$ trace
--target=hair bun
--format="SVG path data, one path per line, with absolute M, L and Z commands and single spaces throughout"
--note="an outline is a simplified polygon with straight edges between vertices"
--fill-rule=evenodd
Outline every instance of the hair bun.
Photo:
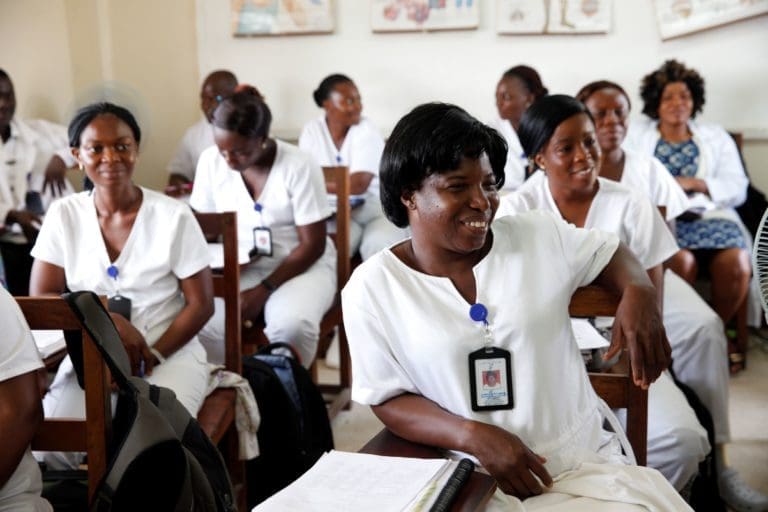
M 257 88 L 249 84 L 241 83 L 235 89 L 235 94 L 240 94 L 253 96 L 263 101 L 264 97 Z

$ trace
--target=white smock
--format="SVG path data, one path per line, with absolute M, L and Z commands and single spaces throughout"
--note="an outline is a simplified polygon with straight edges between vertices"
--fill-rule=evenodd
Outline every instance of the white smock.
M 682 392 L 676 387 L 668 374 L 664 373 L 649 388 L 647 462 L 649 466 L 658 469 L 679 490 L 698 472 L 698 465 L 710 450 L 706 432 L 701 426 Z M 646 269 L 660 265 L 678 250 L 676 243 L 660 214 L 643 195 L 604 178 L 598 178 L 598 190 L 592 202 L 583 227 L 590 229 L 598 229 L 617 235 L 628 247 Z M 503 214 L 514 214 L 531 210 L 544 210 L 563 218 L 551 194 L 546 174 L 538 170 L 517 192 L 503 198 L 499 210 Z M 666 310 L 667 299 L 665 290 L 664 304 Z
M 204 150 L 215 144 L 212 127 L 208 120 L 203 118 L 187 129 L 167 167 L 168 174 L 176 174 L 186 177 L 190 182 L 194 182 L 196 167 L 200 156 Z
M 142 335 L 150 348 L 162 336 L 186 304 L 179 282 L 206 268 L 209 263 L 206 241 L 194 216 L 185 204 L 152 190 L 141 188 L 142 201 L 130 233 L 121 252 L 114 261 L 110 260 L 101 232 L 93 192 L 82 192 L 54 202 L 49 210 L 32 252 L 33 257 L 64 269 L 67 287 L 73 292 L 87 290 L 110 297 L 119 294 L 131 300 L 131 323 Z M 192 416 L 196 416 L 205 396 L 208 379 L 208 370 L 205 352 L 197 337 L 193 337 L 161 364 L 154 367 L 152 374 L 144 378 L 152 384 L 170 388 Z M 48 393 L 43 402 L 46 417 L 85 417 L 84 391 L 79 387 L 71 361 L 68 356 L 61 364 Z M 44 459 L 52 466 L 78 464 L 79 454 L 56 454 L 52 452 Z M 112 264 L 118 269 L 118 278 L 111 278 L 106 271 Z
M 496 115 L 492 120 L 486 123 L 500 133 L 506 142 L 508 146 L 507 160 L 504 168 L 505 176 L 505 182 L 500 192 L 503 194 L 511 192 L 517 189 L 525 181 L 526 171 L 528 161 L 517 134 L 512 126 L 511 122 Z
M 3 340 L 0 344 L 0 383 L 29 372 L 42 368 L 43 364 L 24 316 L 13 298 L 4 288 L 0 287 L 0 323 L 3 327 Z M 0 512 L 47 512 L 53 510 L 48 502 L 39 496 L 43 487 L 40 469 L 28 448 L 14 472 L 0 489 Z
M 609 470 L 571 490 L 575 496 L 596 496 L 608 485 L 633 485 L 625 481 L 618 482 L 613 475 L 627 471 L 637 479 L 654 481 L 655 489 L 639 493 L 648 503 L 655 500 L 654 494 L 666 495 L 665 488 L 675 495 L 657 471 L 625 465 L 615 435 L 604 430 L 601 403 L 590 384 L 570 326 L 568 307 L 574 289 L 592 282 L 610 260 L 619 242 L 615 236 L 597 231 L 576 229 L 542 211 L 500 219 L 493 224 L 493 244 L 488 254 L 474 267 L 478 303 L 486 305 L 495 345 L 512 352 L 513 410 L 475 412 L 471 409 L 468 354 L 483 347 L 483 326 L 469 319 L 469 305 L 449 279 L 420 273 L 404 264 L 389 250 L 381 252 L 357 268 L 343 292 L 342 298 L 353 369 L 352 399 L 373 406 L 405 393 L 419 394 L 460 417 L 493 424 L 514 433 L 533 451 L 547 458 L 546 468 L 553 477 L 583 474 L 584 462 L 608 466 Z M 515 505 L 520 511 L 537 497 Z M 621 488 L 612 493 L 621 501 Z M 669 506 L 663 510 L 682 510 Z
M 195 182 L 189 204 L 199 212 L 214 212 L 237 211 L 238 243 L 246 251 L 254 246 L 253 228 L 264 226 L 271 229 L 273 255 L 261 257 L 241 269 L 241 292 L 253 288 L 270 275 L 299 244 L 297 227 L 311 224 L 326 219 L 332 214 L 326 196 L 322 171 L 307 155 L 294 146 L 278 140 L 275 159 L 257 202 L 263 207 L 260 213 L 255 210 L 255 203 L 244 183 L 240 173 L 230 168 L 215 146 L 204 151 L 199 160 Z M 264 307 L 265 333 L 269 341 L 290 343 L 297 349 L 305 366 L 309 366 L 314 358 L 318 342 L 320 321 L 331 305 L 336 291 L 336 251 L 330 238 L 326 238 L 325 252 L 305 272 L 283 283 L 271 293 Z M 216 309 L 213 317 L 199 333 L 212 363 L 221 365 L 224 354 L 224 305 L 222 299 L 215 299 Z
M 359 250 L 363 261 L 375 253 L 403 239 L 405 235 L 403 230 L 395 226 L 383 215 L 379 195 L 379 165 L 384 145 L 384 141 L 377 128 L 366 117 L 362 117 L 359 123 L 350 127 L 340 148 L 336 147 L 329 131 L 324 114 L 306 124 L 302 130 L 299 140 L 299 147 L 313 157 L 320 166 L 346 166 L 351 173 L 363 172 L 370 173 L 373 177 L 364 196 L 365 202 L 361 205 L 352 209 L 352 222 L 350 228 L 350 249 L 352 255 Z

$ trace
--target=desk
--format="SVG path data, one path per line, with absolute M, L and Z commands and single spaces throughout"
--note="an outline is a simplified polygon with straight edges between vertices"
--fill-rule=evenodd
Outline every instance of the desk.
M 386 428 L 381 431 L 358 451 L 365 453 L 379 455 L 418 458 L 444 458 L 442 454 L 435 448 L 411 442 L 394 435 Z M 472 512 L 482 510 L 490 499 L 496 488 L 496 481 L 488 475 L 475 471 L 459 494 L 452 508 L 452 512 Z

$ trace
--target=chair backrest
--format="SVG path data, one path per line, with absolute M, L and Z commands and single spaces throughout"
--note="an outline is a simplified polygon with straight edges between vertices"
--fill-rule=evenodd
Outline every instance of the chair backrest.
M 337 253 L 337 291 L 341 290 L 348 280 L 351 270 L 351 256 L 349 247 L 350 241 L 351 208 L 350 203 L 350 186 L 349 169 L 343 165 L 333 167 L 323 167 L 325 182 L 334 184 L 337 198 L 336 225 L 336 232 L 333 237 L 335 242 Z
M 214 285 L 214 295 L 224 299 L 225 307 L 225 366 L 227 370 L 240 374 L 242 369 L 241 353 L 240 294 L 240 269 L 238 257 L 237 216 L 236 212 L 210 213 L 202 213 L 196 212 L 195 216 L 204 234 L 209 237 L 221 238 L 224 252 L 224 269 L 214 269 L 213 279 Z
M 106 472 L 107 464 L 107 447 L 112 437 L 111 390 L 107 378 L 108 372 L 105 364 L 93 341 L 65 300 L 59 297 L 15 297 L 31 329 L 78 331 L 82 332 L 82 339 L 86 412 L 86 419 L 46 419 L 43 423 L 32 441 L 32 449 L 42 451 L 80 451 L 88 453 L 88 499 L 91 504 L 98 485 Z
M 631 369 L 627 358 L 623 357 L 608 373 L 589 373 L 590 380 L 597 394 L 612 408 L 623 408 L 627 409 L 626 433 L 635 455 L 638 464 L 645 465 L 647 453 L 647 391 L 635 385 L 631 376 Z M 577 290 L 572 297 L 569 308 L 572 317 L 614 316 L 620 299 L 607 290 L 597 286 L 587 286 Z

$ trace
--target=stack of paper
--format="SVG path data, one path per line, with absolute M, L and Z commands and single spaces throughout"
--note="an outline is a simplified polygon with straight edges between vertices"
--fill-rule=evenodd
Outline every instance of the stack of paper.
M 584 319 L 571 318 L 572 329 L 578 346 L 580 350 L 588 350 L 609 347 L 609 342 L 592 326 L 588 320 Z
M 208 247 L 210 266 L 213 269 L 222 269 L 224 266 L 224 248 L 223 243 L 209 243 Z M 238 249 L 238 256 L 239 264 L 242 265 L 249 263 L 250 259 L 249 253 L 250 247 L 244 246 L 240 246 Z
M 44 359 L 66 348 L 66 346 L 63 331 L 59 330 L 32 330 L 32 334 L 41 357 Z
M 380 456 L 367 454 L 332 451 L 320 458 L 316 464 L 296 481 L 255 508 L 253 512 L 297 510 L 312 512 L 379 512 L 428 510 L 455 466 L 455 462 L 443 459 L 422 459 Z

